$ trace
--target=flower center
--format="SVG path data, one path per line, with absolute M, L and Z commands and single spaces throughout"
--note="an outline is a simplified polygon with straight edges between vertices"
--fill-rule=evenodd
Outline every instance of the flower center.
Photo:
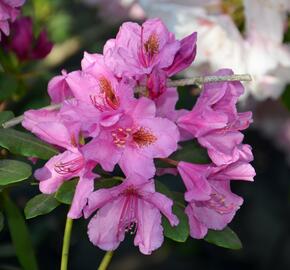
M 138 147 L 146 147 L 150 145 L 156 141 L 157 139 L 155 135 L 149 130 L 143 127 L 138 128 L 135 132 L 132 128 L 123 128 L 119 127 L 119 128 L 112 132 L 113 141 L 115 145 L 121 148 L 124 148 L 127 142 L 130 141 L 134 142 Z
M 109 80 L 108 80 L 104 77 L 99 78 L 99 83 L 100 93 L 96 95 L 90 95 L 90 98 L 92 103 L 98 110 L 103 111 L 110 109 L 117 110 L 120 104 L 119 99 L 116 95 L 112 86 Z
M 220 214 L 228 214 L 235 210 L 237 206 L 232 203 L 228 204 L 226 202 L 226 197 L 216 191 L 210 195 L 211 199 L 204 204 L 208 205 L 206 206 L 213 209 Z
M 136 142 L 139 147 L 149 146 L 150 145 L 154 143 L 157 139 L 153 133 L 151 133 L 151 131 L 143 127 L 142 127 L 132 135 L 134 142 Z
M 75 173 L 82 169 L 84 165 L 84 162 L 83 157 L 77 157 L 77 158 L 64 162 L 61 161 L 57 163 L 55 163 L 54 168 L 55 171 L 59 174 L 64 175 L 70 173 Z
M 159 49 L 159 44 L 158 35 L 157 37 L 156 33 L 152 33 L 149 37 L 147 41 L 144 44 L 144 48 L 147 54 L 150 54 L 148 55 L 152 56 L 158 53 Z
M 102 93 L 104 93 L 105 99 L 107 103 L 112 109 L 116 110 L 119 106 L 119 100 L 115 94 L 111 84 L 105 77 L 103 77 L 99 79 L 99 85 Z
M 118 232 L 121 233 L 125 231 L 131 234 L 137 233 L 136 232 L 138 228 L 138 220 L 137 222 L 138 214 L 138 194 L 136 190 L 132 187 L 130 187 L 124 191 L 121 195 L 126 197 L 125 198 L 122 210 L 118 227 Z

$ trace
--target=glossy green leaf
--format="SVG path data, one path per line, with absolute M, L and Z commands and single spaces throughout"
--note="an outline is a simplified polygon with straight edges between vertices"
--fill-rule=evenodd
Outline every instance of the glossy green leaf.
M 1 125 L 5 122 L 13 118 L 14 117 L 14 113 L 11 111 L 3 111 L 1 112 L 0 113 L 0 125 Z
M 0 212 L 0 232 L 3 230 L 4 226 L 4 216 L 2 212 Z
M 72 180 L 64 182 L 57 191 L 55 195 L 55 197 L 59 202 L 70 205 L 72 202 L 76 187 L 77 183 L 78 183 L 78 179 L 72 179 Z
M 182 148 L 173 153 L 170 157 L 171 159 L 179 161 L 184 161 L 193 163 L 197 163 L 201 164 L 205 163 L 209 163 L 209 159 L 206 150 L 200 146 L 197 142 L 191 141 L 187 142 L 185 142 L 181 144 Z
M 28 219 L 33 218 L 38 216 L 47 214 L 54 210 L 56 207 L 60 205 L 60 203 L 55 199 L 53 193 L 52 195 L 44 194 L 40 194 L 38 195 L 37 195 L 27 202 L 24 211 L 27 220 Z
M 118 177 L 113 177 L 111 178 L 102 178 L 98 180 L 95 181 L 95 186 L 94 184 L 95 189 L 107 188 L 111 188 L 121 183 L 122 181 L 122 179 Z
M 3 194 L 3 202 L 10 233 L 13 244 L 19 261 L 21 265 L 23 270 L 36 270 L 38 269 L 36 260 L 28 229 L 26 224 L 18 208 L 10 199 L 6 194 Z
M 184 209 L 177 205 L 173 205 L 173 211 L 178 218 L 179 220 L 179 224 L 175 227 L 171 227 L 171 226 L 168 220 L 164 217 L 162 219 L 162 223 L 164 230 L 164 234 L 166 237 L 171 239 L 177 242 L 185 242 L 187 239 L 189 235 L 189 230 L 188 219 L 185 213 L 184 214 Z
M 281 97 L 282 102 L 289 111 L 290 111 L 290 85 L 288 85 L 283 93 Z
M 14 94 L 17 92 L 19 86 L 18 82 L 13 76 L 9 75 L 6 73 L 0 73 L 0 100 L 4 100 L 9 98 Z
M 242 248 L 242 244 L 238 236 L 237 236 L 235 232 L 228 227 L 225 228 L 225 229 L 221 231 L 209 230 L 204 240 L 208 242 L 224 248 L 233 249 L 235 250 L 240 249 Z
M 0 186 L 3 186 L 22 181 L 30 177 L 32 173 L 31 166 L 23 162 L 15 160 L 0 160 Z
M 155 183 L 155 187 L 156 191 L 165 195 L 170 198 L 173 198 L 173 196 L 171 192 L 166 185 L 161 182 L 156 180 Z
M 17 154 L 28 157 L 34 157 L 47 160 L 58 153 L 57 149 L 46 143 L 40 140 L 34 136 L 30 134 L 12 129 L 0 129 L 0 146 L 9 150 L 12 154 Z

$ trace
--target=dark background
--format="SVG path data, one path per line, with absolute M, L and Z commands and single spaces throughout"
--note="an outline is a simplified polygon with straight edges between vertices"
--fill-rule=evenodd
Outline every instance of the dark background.
M 257 173 L 254 183 L 244 182 L 234 182 L 233 187 L 235 192 L 244 198 L 245 202 L 230 226 L 239 236 L 243 244 L 243 250 L 233 251 L 214 246 L 201 240 L 188 239 L 186 243 L 178 243 L 167 239 L 161 248 L 149 256 L 144 256 L 133 245 L 132 237 L 128 236 L 115 253 L 110 269 L 122 270 L 163 269 L 200 269 L 209 270 L 246 269 L 251 270 L 290 269 L 290 173 L 286 150 L 289 142 L 280 142 L 278 148 L 276 138 L 267 136 L 261 125 L 255 125 L 246 132 L 246 143 L 252 145 L 255 158 L 253 164 Z M 25 92 L 17 101 L 8 101 L 8 107 L 17 115 L 29 108 L 38 108 L 49 103 L 46 91 L 47 81 L 64 68 L 71 71 L 79 68 L 84 49 L 90 52 L 102 52 L 102 47 L 107 39 L 114 36 L 118 30 L 120 22 L 110 25 L 97 15 L 100 9 L 86 6 L 80 1 L 50 1 L 38 0 L 36 1 L 27 1 L 27 5 L 24 9 L 24 14 L 31 14 L 32 7 L 39 11 L 36 16 L 36 25 L 46 25 L 51 38 L 57 46 L 62 45 L 68 40 L 79 40 L 79 44 L 75 50 L 70 44 L 62 50 L 71 50 L 71 54 L 58 63 L 54 64 L 33 63 L 25 68 L 37 68 L 41 71 L 39 76 L 27 81 Z M 59 269 L 63 233 L 65 222 L 67 207 L 62 205 L 48 215 L 29 220 L 28 223 L 36 252 L 40 270 L 50 270 Z M 74 270 L 84 269 L 89 270 L 97 269 L 104 252 L 93 246 L 88 240 L 86 229 L 87 222 L 81 219 L 74 222 L 70 254 L 69 269 Z M 11 243 L 7 225 L 0 235 L 0 269 L 15 269 L 4 267 L 4 265 L 14 265 L 16 269 L 20 269 Z M 38 188 L 25 183 L 11 190 L 12 199 L 23 209 L 27 201 L 34 195 L 38 194 Z M 258 124 L 264 116 L 264 111 L 271 115 L 271 110 L 283 106 L 280 100 L 275 102 L 266 102 L 249 106 L 254 111 L 255 120 Z M 283 118 L 289 117 L 287 110 L 283 110 Z M 257 118 L 255 112 L 259 112 Z

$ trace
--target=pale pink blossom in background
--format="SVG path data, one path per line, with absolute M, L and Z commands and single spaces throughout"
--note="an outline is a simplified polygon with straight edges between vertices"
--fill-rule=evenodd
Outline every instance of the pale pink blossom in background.
M 174 32 L 178 38 L 185 36 L 194 31 L 198 31 L 198 55 L 191 69 L 186 72 L 187 77 L 198 74 L 205 74 L 216 70 L 220 68 L 228 67 L 233 69 L 235 73 L 250 73 L 253 77 L 253 81 L 246 84 L 246 91 L 242 98 L 243 99 L 250 95 L 254 96 L 258 100 L 263 100 L 267 98 L 278 98 L 284 90 L 286 84 L 290 82 L 290 55 L 289 46 L 283 43 L 283 35 L 285 27 L 286 12 L 290 10 L 290 4 L 288 0 L 244 0 L 245 15 L 246 23 L 245 35 L 241 34 L 230 16 L 222 11 L 221 1 L 194 1 L 161 0 L 157 1 L 149 0 L 139 0 L 148 17 L 160 17 L 165 21 L 170 30 Z

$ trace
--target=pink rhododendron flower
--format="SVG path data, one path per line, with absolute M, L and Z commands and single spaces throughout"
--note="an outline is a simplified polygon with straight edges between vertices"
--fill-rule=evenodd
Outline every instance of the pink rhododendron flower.
M 90 171 L 96 166 L 96 163 L 85 159 L 81 145 L 79 143 L 79 125 L 66 126 L 62 123 L 58 113 L 45 110 L 30 110 L 25 113 L 24 121 L 22 123 L 23 126 L 44 140 L 67 150 L 53 157 L 46 163 L 44 167 L 35 171 L 35 178 L 40 181 L 39 186 L 41 192 L 48 194 L 54 193 L 64 182 L 78 176 L 79 178 L 72 204 L 68 216 L 71 218 L 78 218 L 82 216 L 82 208 L 86 205 L 88 195 L 93 191 L 94 185 L 94 179 L 98 176 Z
M 195 136 L 198 140 L 198 142 L 208 150 L 208 153 L 213 162 L 218 165 L 229 164 L 238 160 L 245 150 L 241 144 L 243 140 L 243 134 L 239 131 L 246 129 L 252 121 L 252 115 L 250 112 L 238 113 L 236 108 L 236 104 L 239 97 L 243 92 L 243 85 L 239 82 L 225 82 L 221 83 L 215 83 L 205 84 L 204 88 L 193 109 L 189 113 L 185 114 L 178 119 L 178 125 Z M 217 75 L 229 75 L 234 73 L 229 70 L 220 70 L 214 74 Z
M 51 99 L 52 103 L 59 103 L 69 98 L 71 98 L 74 96 L 73 95 L 69 87 L 67 81 L 66 83 L 67 74 L 66 70 L 63 70 L 61 71 L 62 75 L 56 76 L 51 79 L 48 84 L 48 93 Z
M 145 97 L 134 101 L 118 121 L 114 125 L 102 127 L 99 136 L 95 138 L 84 147 L 88 147 L 86 152 L 88 156 L 100 164 L 105 170 L 112 171 L 117 162 L 126 175 L 133 173 L 138 173 L 147 178 L 153 177 L 155 172 L 155 167 L 153 162 L 153 158 L 160 158 L 167 157 L 177 149 L 177 143 L 179 139 L 179 133 L 175 124 L 167 119 L 155 116 L 155 106 L 153 102 Z M 98 148 L 98 151 L 93 150 Z
M 125 77 L 134 78 L 137 84 L 144 85 L 149 91 L 148 95 L 153 99 L 163 93 L 166 89 L 166 81 L 168 77 L 175 74 L 189 66 L 195 57 L 196 51 L 196 33 L 193 33 L 180 41 L 176 40 L 173 34 L 167 30 L 166 26 L 158 19 L 150 19 L 141 25 L 129 22 L 122 25 L 117 35 L 116 39 L 112 39 L 107 42 L 104 48 L 105 63 L 111 68 L 118 77 Z
M 122 81 L 118 81 L 112 72 L 105 66 L 102 55 L 97 54 L 91 55 L 86 52 L 82 64 L 82 71 L 75 71 L 68 74 L 66 80 L 75 98 L 87 104 L 91 107 L 93 107 L 100 112 L 106 112 L 105 117 L 109 117 L 109 114 L 116 117 L 117 113 L 130 102 L 130 98 L 133 98 L 133 88 Z
M 15 21 L 15 20 L 19 13 L 19 9 L 18 8 L 22 6 L 24 4 L 25 0 L 0 0 L 0 42 L 1 40 L 1 32 L 2 32 L 7 36 L 9 35 L 10 31 L 9 27 L 9 23 Z
M 206 234 L 208 229 L 221 230 L 230 222 L 243 202 L 242 198 L 232 193 L 230 189 L 230 180 L 240 180 L 253 181 L 253 177 L 255 176 L 255 170 L 249 163 L 253 158 L 249 156 L 250 159 L 246 160 L 242 159 L 232 164 L 219 167 L 212 165 L 205 165 L 193 164 L 185 162 L 179 162 L 177 167 L 180 174 L 186 187 L 185 200 L 189 203 L 185 211 L 189 218 L 190 230 L 191 236 L 195 238 L 203 238 Z
M 111 68 L 118 77 L 127 76 L 133 76 L 146 74 L 150 74 L 153 68 L 157 67 L 160 69 L 168 67 L 171 65 L 177 52 L 180 48 L 180 43 L 174 38 L 173 34 L 169 32 L 164 24 L 158 19 L 151 19 L 142 24 L 142 27 L 136 23 L 127 22 L 122 25 L 117 35 L 116 39 L 108 41 L 104 48 L 104 55 L 106 64 Z
M 163 229 L 161 225 L 161 213 L 166 216 L 172 226 L 178 225 L 178 219 L 172 212 L 173 201 L 162 194 L 155 191 L 154 182 L 137 175 L 132 175 L 121 184 L 109 189 L 99 189 L 91 194 L 88 201 L 88 205 L 84 211 L 86 217 L 90 216 L 94 211 L 98 210 L 97 214 L 91 219 L 88 228 L 88 232 L 90 240 L 93 244 L 104 250 L 114 250 L 119 246 L 120 242 L 124 240 L 126 232 L 136 233 L 134 241 L 134 245 L 139 247 L 140 251 L 144 254 L 151 254 L 151 252 L 160 247 L 163 241 Z
M 163 241 L 163 229 L 161 223 L 161 214 L 165 215 L 172 226 L 178 225 L 178 219 L 172 212 L 173 201 L 155 190 L 153 177 L 168 173 L 181 176 L 186 188 L 184 196 L 188 204 L 185 210 L 189 220 L 191 237 L 203 238 L 209 229 L 221 230 L 230 222 L 244 200 L 231 192 L 230 181 L 236 179 L 252 181 L 255 171 L 249 163 L 253 158 L 251 147 L 243 142 L 242 130 L 246 129 L 253 119 L 250 112 L 241 113 L 237 112 L 236 103 L 245 90 L 240 82 L 221 82 L 205 84 L 202 93 L 191 111 L 175 108 L 178 98 L 177 88 L 167 87 L 169 77 L 187 68 L 195 58 L 196 50 L 196 32 L 178 41 L 159 19 L 151 19 L 140 25 L 131 22 L 123 24 L 116 38 L 108 41 L 104 49 L 104 55 L 85 53 L 81 63 L 81 69 L 68 73 L 64 71 L 49 82 L 48 91 L 52 103 L 61 103 L 52 106 L 55 110 L 42 109 L 26 111 L 22 125 L 43 140 L 57 147 L 61 152 L 54 156 L 41 168 L 35 171 L 35 178 L 40 181 L 39 187 L 41 192 L 49 194 L 56 192 L 64 182 L 74 178 L 79 178 L 72 204 L 68 216 L 72 218 L 88 217 L 96 212 L 89 224 L 88 233 L 92 243 L 105 250 L 115 250 L 125 238 L 125 232 L 136 233 L 134 243 L 142 253 L 147 254 L 160 247 Z M 206 149 L 213 163 L 204 165 L 187 163 L 179 160 L 180 141 L 197 139 L 200 145 Z M 103 170 L 102 175 L 112 171 L 112 176 L 121 169 L 121 174 L 127 178 L 120 184 L 111 188 L 94 190 L 94 181 L 101 177 L 93 173 L 94 169 Z M 161 168 L 153 162 L 155 158 L 169 164 L 171 168 Z M 233 74 L 232 70 L 224 69 L 217 71 L 216 76 Z
M 42 30 L 37 38 L 34 37 L 33 32 L 33 25 L 31 17 L 21 17 L 11 24 L 11 35 L 8 37 L 4 37 L 3 42 L 5 48 L 13 52 L 17 55 L 18 59 L 23 61 L 26 60 L 40 59 L 44 58 L 48 54 L 49 54 L 53 46 L 52 42 L 49 41 L 45 30 Z

